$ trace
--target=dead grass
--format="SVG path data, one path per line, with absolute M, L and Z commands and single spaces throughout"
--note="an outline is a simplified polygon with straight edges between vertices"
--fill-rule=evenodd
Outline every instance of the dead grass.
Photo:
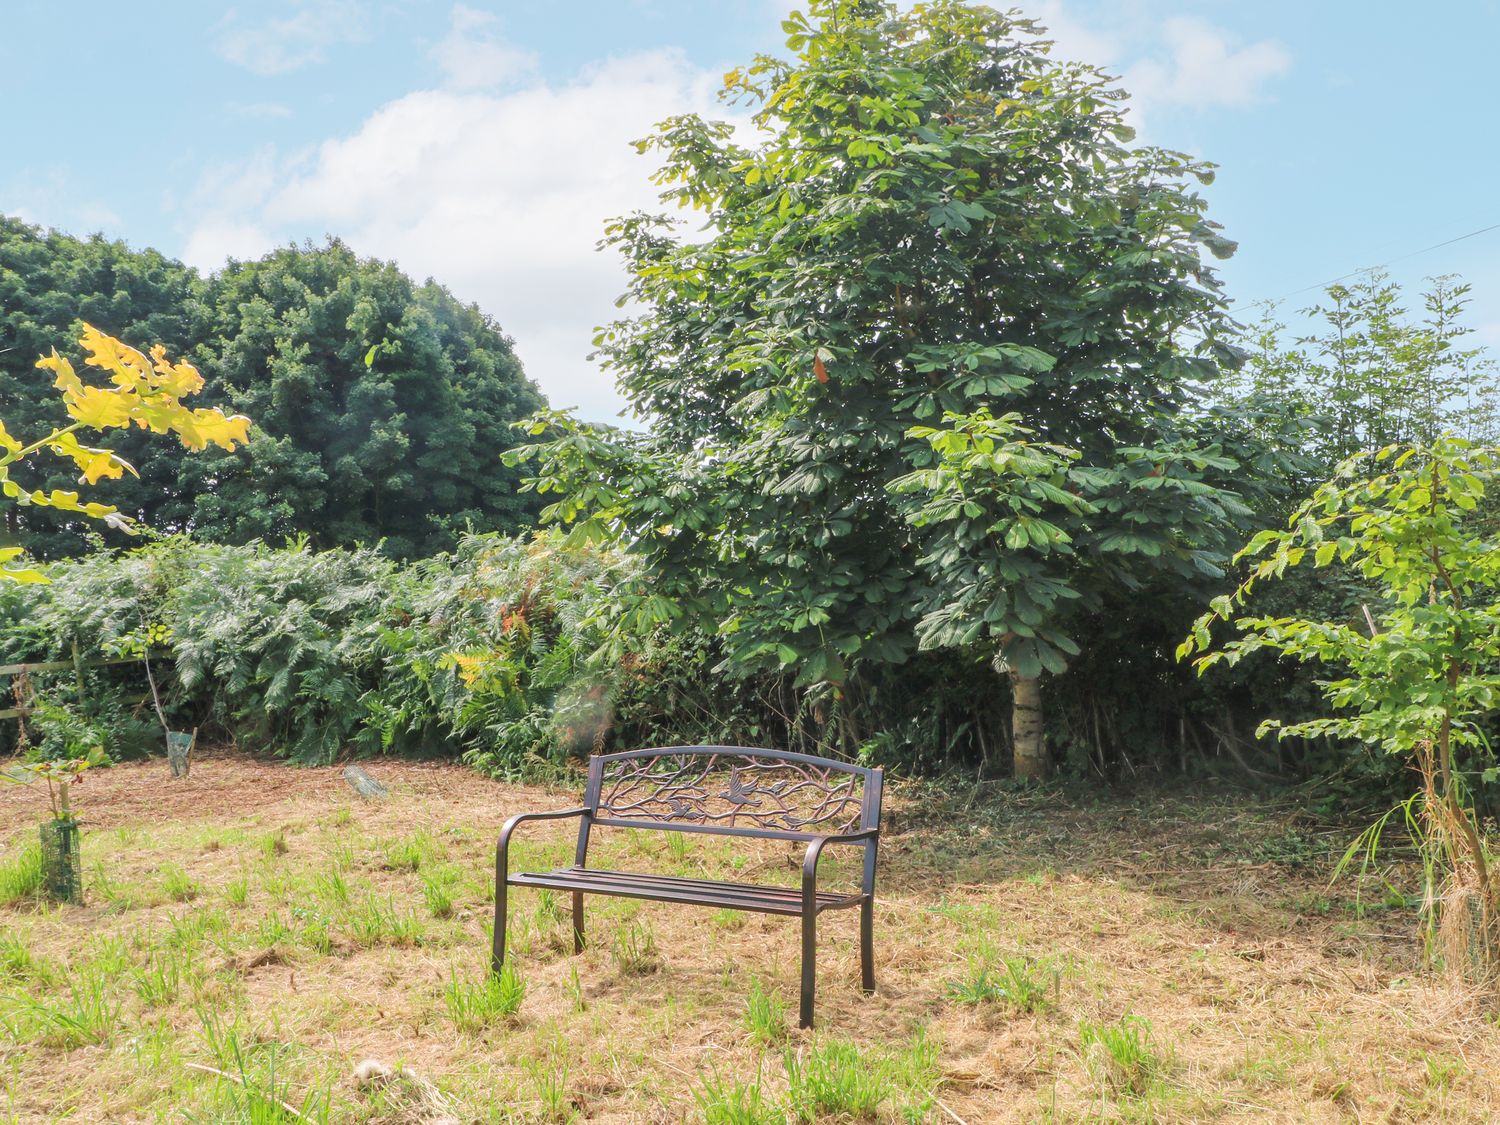
M 28 899 L 0 910 L 0 1122 L 297 1121 L 279 1102 L 310 1120 L 340 1122 L 701 1121 L 737 1097 L 744 1112 L 720 1121 L 791 1121 L 788 1104 L 804 1105 L 806 1119 L 838 1120 L 840 1096 L 888 1121 L 1488 1121 L 1500 1118 L 1500 1030 L 1476 999 L 1418 973 L 1410 910 L 1379 884 L 1357 914 L 1345 887 L 1328 892 L 1325 874 L 1349 833 L 1278 806 L 1230 797 L 1118 800 L 1082 807 L 1043 793 L 997 793 L 955 800 L 907 788 L 891 802 L 877 913 L 878 996 L 859 995 L 853 916 L 822 918 L 818 1032 L 768 1030 L 768 1009 L 794 1023 L 798 940 L 794 920 L 598 899 L 589 900 L 590 948 L 573 958 L 565 903 L 523 889 L 512 894 L 512 946 L 526 989 L 518 1013 L 456 1025 L 451 992 L 479 980 L 488 945 L 493 834 L 510 812 L 571 805 L 578 794 L 489 783 L 458 767 L 382 762 L 371 767 L 393 790 L 388 803 L 360 803 L 333 770 L 301 770 L 209 755 L 175 783 L 158 762 L 99 771 L 80 792 L 90 899 L 83 908 L 45 908 Z M 751 881 L 794 881 L 798 856 L 786 846 L 713 841 L 673 858 L 655 837 L 599 836 L 601 861 Z M 39 795 L 0 791 L 0 865 L 34 838 Z M 517 866 L 553 865 L 570 852 L 570 825 L 538 824 L 516 839 Z M 996 978 L 1034 965 L 1044 986 L 1026 1003 L 959 999 L 966 978 L 982 998 Z M 746 1014 L 756 984 L 773 1002 Z

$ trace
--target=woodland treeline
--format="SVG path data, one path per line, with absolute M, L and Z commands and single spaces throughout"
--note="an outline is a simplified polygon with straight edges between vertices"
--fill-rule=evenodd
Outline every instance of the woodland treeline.
M 727 76 L 726 97 L 753 108 L 764 133 L 747 148 L 727 126 L 690 115 L 669 119 L 639 146 L 656 160 L 666 214 L 621 216 L 605 233 L 629 272 L 627 312 L 594 341 L 640 425 L 613 429 L 548 410 L 498 325 L 444 291 L 342 245 L 291 248 L 205 276 L 153 252 L 0 222 L 0 416 L 43 422 L 45 376 L 30 364 L 86 322 L 190 357 L 209 377 L 208 397 L 255 422 L 243 449 L 194 454 L 125 436 L 118 450 L 140 473 L 98 491 L 165 537 L 130 550 L 33 509 L 9 508 L 9 540 L 54 563 L 51 585 L 0 589 L 6 661 L 154 647 L 176 718 L 243 746 L 324 762 L 346 752 L 456 754 L 499 776 L 546 770 L 595 747 L 686 741 L 756 742 L 844 755 L 905 770 L 1102 778 L 1225 772 L 1260 781 L 1337 774 L 1350 786 L 1396 785 L 1401 762 L 1331 738 L 1255 739 L 1266 716 L 1294 722 L 1323 710 L 1314 669 L 1267 659 L 1200 679 L 1174 652 L 1204 608 L 1243 575 L 1235 553 L 1256 531 L 1277 526 L 1352 453 L 1452 434 L 1481 443 L 1500 437 L 1492 362 L 1470 341 L 1466 285 L 1444 277 L 1411 294 L 1377 273 L 1328 289 L 1310 310 L 1236 310 L 1212 269 L 1236 247 L 1206 214 L 1210 164 L 1134 141 L 1118 84 L 1098 70 L 1056 60 L 1035 24 L 972 5 L 937 3 L 909 13 L 884 4 L 824 4 L 787 22 L 789 59 L 761 59 Z M 152 743 L 131 667 L 36 680 L 30 738 L 62 753 L 93 738 L 124 754 Z M 1254 608 L 1360 622 L 1379 612 L 1381 593 L 1355 573 L 1317 570 L 1268 588 Z

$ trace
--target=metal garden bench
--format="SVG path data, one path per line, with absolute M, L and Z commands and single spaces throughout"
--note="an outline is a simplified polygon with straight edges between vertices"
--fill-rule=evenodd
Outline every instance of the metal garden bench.
M 873 939 L 874 888 L 883 782 L 881 771 L 812 756 L 748 747 L 697 746 L 648 749 L 591 757 L 583 806 L 559 811 L 517 814 L 504 823 L 497 844 L 493 971 L 499 974 L 505 958 L 508 887 L 529 886 L 571 892 L 574 953 L 582 952 L 584 940 L 583 896 L 595 894 L 799 917 L 802 921 L 800 1027 L 812 1027 L 814 1013 L 816 917 L 826 910 L 859 909 L 862 990 L 874 992 Z M 806 842 L 800 889 L 600 869 L 586 863 L 590 834 L 595 826 L 687 832 Z M 515 829 L 528 820 L 579 818 L 574 865 L 540 873 L 509 873 L 508 848 Z M 818 864 L 828 845 L 857 845 L 864 849 L 862 880 L 858 892 L 819 891 L 817 884 Z

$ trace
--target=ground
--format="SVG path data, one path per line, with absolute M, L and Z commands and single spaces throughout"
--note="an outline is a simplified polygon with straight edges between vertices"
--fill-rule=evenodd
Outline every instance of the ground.
M 1211 794 L 1072 802 L 1052 792 L 973 789 L 963 799 L 899 784 L 888 802 L 876 911 L 878 995 L 859 994 L 854 914 L 822 916 L 818 1030 L 795 1030 L 798 924 L 792 919 L 591 898 L 589 949 L 575 959 L 560 898 L 520 888 L 512 894 L 512 946 L 521 981 L 485 986 L 494 834 L 509 813 L 574 805 L 579 790 L 505 786 L 455 766 L 376 762 L 369 768 L 391 788 L 389 801 L 362 802 L 332 769 L 296 769 L 224 754 L 200 759 L 188 780 L 172 781 L 160 761 L 97 771 L 75 794 L 85 824 L 86 905 L 49 909 L 27 894 L 0 908 L 0 1122 L 279 1121 L 404 1122 L 936 1121 L 1489 1121 L 1500 1117 L 1500 1031 L 1479 998 L 1421 973 L 1401 877 L 1355 904 L 1352 885 L 1328 886 L 1327 875 L 1350 833 L 1273 799 Z M 601 831 L 600 861 L 749 881 L 795 881 L 793 846 Z M 0 789 L 0 897 L 17 891 L 46 801 L 37 790 Z M 529 825 L 517 839 L 515 867 L 552 866 L 571 851 L 571 824 Z

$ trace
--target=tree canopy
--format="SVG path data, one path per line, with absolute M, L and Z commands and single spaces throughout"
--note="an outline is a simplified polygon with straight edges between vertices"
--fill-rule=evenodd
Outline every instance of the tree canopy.
M 342 243 L 277 250 L 259 261 L 234 263 L 206 278 L 158 253 L 95 237 L 84 241 L 0 218 L 0 404 L 6 417 L 35 430 L 45 424 L 46 382 L 30 361 L 85 320 L 126 338 L 159 340 L 210 375 L 205 401 L 254 418 L 253 440 L 240 449 L 195 457 L 124 434 L 117 449 L 142 475 L 104 485 L 108 500 L 129 515 L 163 531 L 188 530 L 206 540 L 228 542 L 307 536 L 314 546 L 383 541 L 393 555 L 417 555 L 451 547 L 463 529 L 514 531 L 532 522 L 528 501 L 497 456 L 515 442 L 509 424 L 544 404 L 506 338 L 489 318 L 432 281 L 418 285 L 391 264 L 361 258 Z M 84 524 L 24 510 L 11 513 L 7 539 L 47 557 L 77 553 L 87 542 Z M 38 484 L 66 488 L 68 472 L 57 466 Z
M 908 11 L 874 0 L 822 0 L 784 23 L 794 60 L 763 58 L 727 76 L 726 97 L 753 105 L 758 136 L 689 115 L 668 120 L 639 147 L 661 154 L 663 199 L 705 213 L 697 235 L 665 216 L 631 214 L 608 231 L 630 270 L 629 302 L 642 310 L 603 329 L 597 344 L 651 435 L 600 434 L 554 417 L 552 440 L 541 447 L 540 488 L 566 493 L 552 516 L 579 520 L 579 535 L 616 535 L 645 557 L 653 580 L 633 606 L 644 617 L 705 616 L 724 640 L 730 668 L 796 668 L 804 682 L 841 685 L 859 662 L 899 661 L 920 644 L 960 646 L 1028 687 L 1077 649 L 1060 620 L 1061 606 L 1098 594 L 1083 572 L 1141 586 L 1157 572 L 1215 577 L 1226 533 L 1243 510 L 1220 482 L 1229 462 L 1200 425 L 1202 389 L 1235 360 L 1218 285 L 1203 256 L 1231 253 L 1191 182 L 1211 179 L 1211 169 L 1173 152 L 1133 146 L 1120 92 L 1100 71 L 1054 59 L 1038 25 L 985 7 L 942 1 Z M 1013 416 L 1066 462 L 1038 467 L 1044 504 L 1020 517 L 957 496 L 958 537 L 932 538 L 933 510 L 916 492 L 943 456 L 932 426 L 963 433 L 972 419 Z M 1092 565 L 996 570 L 1030 551 L 1051 561 L 1084 553 Z M 1085 520 L 1069 541 L 1053 515 Z M 976 599 L 977 565 L 992 583 Z

